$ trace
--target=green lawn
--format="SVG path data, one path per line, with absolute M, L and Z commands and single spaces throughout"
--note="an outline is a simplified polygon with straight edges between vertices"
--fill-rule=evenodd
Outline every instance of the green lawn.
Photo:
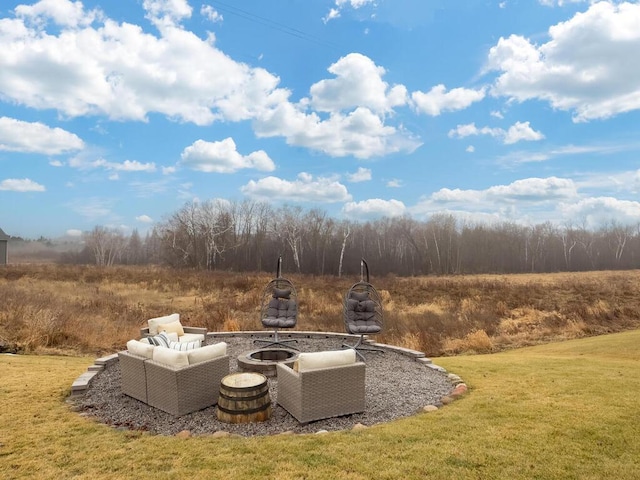
M 521 349 L 493 355 L 465 356 L 437 359 L 437 363 L 462 377 L 471 389 L 465 397 L 442 409 L 360 431 L 298 436 L 288 435 L 250 438 L 166 437 L 117 430 L 95 423 L 69 410 L 64 400 L 74 379 L 94 361 L 90 358 L 0 355 L 0 478 L 125 479 L 203 478 L 248 479 L 402 479 L 409 478 L 450 479 L 640 479 L 640 330 L 624 333 Z

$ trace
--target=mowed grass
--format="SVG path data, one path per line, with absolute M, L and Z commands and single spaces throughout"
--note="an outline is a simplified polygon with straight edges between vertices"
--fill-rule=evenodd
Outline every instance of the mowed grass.
M 437 363 L 462 377 L 471 389 L 463 398 L 437 411 L 371 427 L 363 431 L 305 435 L 281 435 L 251 438 L 167 437 L 116 429 L 102 425 L 71 411 L 65 401 L 72 381 L 92 363 L 92 358 L 49 356 L 0 356 L 0 402 L 0 478 L 7 479 L 159 479 L 182 478 L 231 479 L 402 479 L 409 478 L 450 479 L 638 479 L 640 474 L 640 330 L 524 348 L 496 354 L 436 358 Z

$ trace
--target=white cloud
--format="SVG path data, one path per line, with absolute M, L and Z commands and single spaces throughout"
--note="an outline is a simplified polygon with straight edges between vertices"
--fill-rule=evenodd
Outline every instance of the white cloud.
M 521 102 L 533 99 L 548 101 L 555 109 L 572 111 L 574 120 L 578 122 L 611 117 L 629 111 L 640 109 L 640 63 L 630 60 L 630 52 L 640 51 L 640 3 L 620 2 L 595 2 L 584 12 L 578 13 L 572 18 L 549 28 L 549 41 L 541 45 L 533 44 L 530 40 L 518 35 L 502 38 L 489 51 L 487 69 L 499 72 L 492 89 L 492 94 Z
M 69 204 L 69 208 L 90 221 L 104 220 L 103 219 L 112 217 L 112 208 L 115 201 L 114 199 L 107 199 L 95 197 L 91 197 L 89 198 L 85 198 L 79 199 Z
M 562 221 L 566 218 L 558 206 L 575 204 L 581 200 L 576 183 L 572 179 L 553 177 L 545 178 L 530 178 L 518 180 L 506 185 L 496 185 L 483 190 L 442 189 L 420 200 L 416 205 L 409 208 L 410 213 L 419 218 L 427 218 L 431 215 L 444 212 L 453 213 L 466 219 L 483 221 L 489 219 L 505 221 L 527 222 Z
M 74 151 L 80 150 L 84 148 L 84 142 L 77 136 L 60 128 L 53 128 L 38 122 L 27 122 L 7 117 L 0 117 L 0 150 L 28 153 L 37 153 L 51 155 L 57 155 Z
M 302 202 L 334 203 L 350 201 L 352 197 L 348 192 L 346 187 L 333 178 L 322 177 L 314 178 L 309 174 L 302 172 L 295 181 L 289 181 L 271 176 L 256 181 L 252 180 L 241 188 L 242 193 L 253 198 L 267 200 Z
M 433 116 L 437 116 L 444 112 L 451 111 L 457 111 L 465 109 L 475 102 L 481 101 L 485 96 L 485 88 L 477 90 L 461 88 L 455 88 L 447 92 L 445 86 L 441 84 L 433 87 L 428 93 L 419 91 L 413 92 L 411 97 L 418 111 Z
M 553 7 L 558 6 L 562 6 L 566 4 L 577 3 L 583 3 L 589 1 L 594 1 L 592 0 L 538 0 L 541 5 Z
M 340 10 L 333 8 L 331 8 L 326 16 L 322 18 L 322 19 L 325 24 L 332 20 L 340 17 Z
M 389 112 L 393 107 L 405 105 L 407 101 L 407 89 L 402 85 L 390 86 L 381 79 L 385 73 L 385 69 L 376 65 L 370 58 L 358 53 L 350 53 L 329 67 L 328 71 L 337 78 L 321 80 L 310 87 L 311 98 L 309 104 L 318 111 L 335 112 L 353 109 L 357 107 L 363 107 L 377 113 Z
M 546 178 L 530 178 L 523 180 L 518 180 L 508 185 L 493 186 L 483 192 L 487 198 L 498 199 L 501 201 L 506 201 L 523 200 L 536 202 L 541 201 L 545 202 L 577 197 L 577 189 L 575 184 L 572 180 L 568 179 L 553 177 Z
M 82 230 L 76 229 L 69 229 L 65 232 L 67 236 L 74 237 L 81 237 L 83 234 Z
M 156 171 L 156 167 L 155 163 L 142 163 L 138 161 L 125 160 L 125 161 L 121 163 L 108 161 L 102 158 L 99 158 L 95 160 L 90 159 L 90 153 L 84 153 L 70 158 L 67 163 L 70 167 L 85 171 L 96 169 L 102 169 L 113 172 L 152 172 Z M 110 179 L 118 179 L 117 173 L 113 173 Z
M 256 169 L 262 171 L 271 171 L 275 170 L 275 164 L 263 150 L 256 151 L 244 156 L 237 152 L 236 145 L 233 139 L 229 137 L 221 141 L 215 142 L 207 142 L 203 140 L 198 140 L 190 146 L 185 148 L 181 155 L 180 164 L 192 169 L 205 172 L 226 173 L 233 173 L 243 169 Z
M 146 215 L 141 215 L 134 218 L 139 222 L 144 223 L 153 223 L 153 219 L 150 216 Z
M 506 165 L 516 165 L 525 163 L 540 162 L 548 161 L 557 157 L 573 155 L 589 155 L 596 154 L 601 155 L 612 154 L 616 152 L 638 149 L 637 145 L 633 143 L 626 144 L 622 143 L 612 145 L 603 144 L 601 145 L 568 145 L 536 151 L 517 151 L 509 152 L 508 154 L 498 158 L 498 163 Z
M 265 113 L 254 126 L 258 137 L 284 136 L 290 145 L 303 146 L 335 157 L 352 156 L 363 159 L 400 152 L 412 153 L 422 143 L 400 128 L 385 125 L 382 119 L 366 108 L 358 108 L 346 115 L 340 114 L 331 114 L 329 118 L 323 121 L 315 113 L 306 114 L 291 104 L 285 103 L 273 110 Z
M 386 185 L 389 188 L 400 188 L 402 185 L 402 181 L 398 179 L 392 179 L 388 181 Z
M 143 6 L 147 13 L 147 17 L 160 28 L 164 26 L 172 26 L 178 23 L 182 20 L 191 16 L 192 10 L 186 0 L 143 0 Z
M 341 17 L 341 11 L 348 6 L 354 9 L 358 9 L 365 6 L 370 4 L 375 5 L 377 0 L 335 0 L 335 8 L 331 8 L 329 12 L 323 19 L 324 23 L 326 23 L 331 20 Z
M 604 192 L 616 193 L 625 192 L 629 193 L 636 197 L 640 194 L 640 169 L 637 170 L 605 172 L 607 171 L 585 173 L 576 175 L 576 183 L 581 190 L 589 190 L 597 195 L 602 196 Z
M 504 144 L 513 144 L 522 141 L 538 141 L 545 138 L 542 133 L 532 129 L 529 122 L 517 122 L 506 131 L 500 128 L 495 128 L 487 127 L 477 128 L 474 123 L 463 125 L 459 125 L 454 129 L 450 130 L 448 134 L 449 138 L 464 138 L 469 136 L 486 135 L 501 139 Z
M 202 16 L 206 17 L 210 21 L 213 23 L 218 23 L 223 21 L 224 19 L 223 15 L 218 12 L 215 8 L 209 5 L 202 5 L 200 12 Z
M 368 219 L 382 216 L 391 217 L 403 216 L 406 212 L 406 208 L 403 202 L 394 199 L 386 200 L 375 198 L 357 202 L 348 202 L 343 206 L 342 211 L 346 217 L 356 219 Z
M 517 122 L 509 128 L 504 137 L 504 144 L 513 144 L 522 141 L 538 141 L 545 138 L 542 133 L 534 130 L 530 127 L 530 122 Z
M 559 205 L 559 209 L 565 218 L 574 220 L 578 219 L 579 223 L 584 223 L 587 228 L 599 228 L 609 223 L 613 217 L 619 224 L 637 225 L 640 221 L 640 202 L 625 200 L 621 200 L 610 197 L 591 197 L 572 204 L 563 203 Z
M 66 16 L 53 11 L 53 6 L 72 4 L 63 0 L 37 3 L 34 7 L 46 4 L 48 8 L 39 8 L 40 27 L 35 27 L 26 18 L 4 19 L 1 28 L 4 48 L 0 50 L 0 90 L 5 98 L 18 104 L 37 109 L 54 109 L 68 117 L 104 115 L 111 119 L 146 121 L 149 112 L 157 112 L 173 119 L 205 126 L 218 119 L 238 120 L 252 118 L 257 110 L 266 108 L 282 96 L 277 90 L 278 78 L 261 69 L 253 69 L 244 64 L 236 62 L 215 47 L 212 39 L 203 40 L 175 23 L 190 15 L 191 9 L 184 0 L 144 1 L 149 15 L 159 25 L 160 37 L 144 32 L 140 27 L 127 23 L 118 24 L 114 21 L 83 10 L 80 2 L 74 3 L 75 20 L 69 21 Z
M 0 191 L 30 192 L 40 192 L 45 191 L 45 187 L 29 179 L 25 178 L 23 179 L 5 179 L 0 182 Z
M 15 9 L 16 16 L 37 25 L 44 25 L 50 17 L 57 24 L 66 27 L 71 27 L 75 28 L 89 25 L 96 19 L 101 17 L 101 13 L 99 9 L 92 10 L 88 12 L 84 11 L 82 2 L 78 1 L 73 2 L 68 0 L 42 0 L 32 5 L 18 5 Z
M 468 153 L 474 153 L 475 151 L 475 147 L 472 145 L 470 145 L 464 150 Z
M 503 129 L 497 128 L 484 127 L 480 128 L 480 129 L 476 127 L 475 123 L 470 123 L 472 124 L 458 125 L 456 128 L 449 131 L 448 136 L 451 138 L 464 138 L 470 136 L 484 135 L 488 135 L 494 137 L 498 137 L 506 135 Z
M 359 167 L 356 172 L 348 175 L 348 178 L 350 182 L 354 183 L 368 181 L 372 180 L 372 173 L 370 169 Z
M 362 54 L 350 54 L 340 59 L 328 68 L 335 78 L 321 80 L 312 86 L 309 98 L 303 98 L 297 103 L 290 102 L 291 91 L 279 87 L 280 79 L 266 70 L 235 61 L 215 47 L 215 35 L 202 39 L 178 23 L 191 15 L 191 7 L 183 0 L 145 0 L 144 5 L 149 17 L 158 28 L 159 35 L 145 32 L 137 25 L 117 22 L 91 11 L 83 10 L 80 2 L 74 3 L 76 19 L 68 23 L 51 8 L 41 9 L 39 28 L 24 18 L 4 19 L 1 28 L 4 48 L 0 50 L 0 92 L 7 101 L 36 110 L 53 109 L 63 117 L 101 116 L 120 121 L 148 121 L 150 113 L 157 113 L 175 121 L 193 123 L 202 127 L 217 121 L 237 122 L 250 120 L 258 136 L 283 136 L 288 144 L 317 150 L 332 156 L 353 156 L 364 158 L 392 153 L 413 151 L 422 143 L 402 127 L 388 124 L 393 118 L 393 109 L 407 104 L 407 90 L 403 85 L 388 85 L 382 78 L 386 71 Z M 329 114 L 321 116 L 309 108 L 317 108 Z M 49 5 L 70 3 L 63 0 Z

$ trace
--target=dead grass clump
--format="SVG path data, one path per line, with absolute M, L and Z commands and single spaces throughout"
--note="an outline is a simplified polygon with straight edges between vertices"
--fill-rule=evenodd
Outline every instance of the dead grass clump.
M 458 338 L 448 339 L 444 341 L 443 346 L 444 351 L 449 355 L 453 354 L 468 353 L 476 354 L 491 353 L 494 347 L 493 343 L 491 339 L 484 330 L 477 330 L 467 334 L 464 338 Z
M 229 318 L 225 319 L 222 326 L 222 330 L 230 332 L 235 331 L 241 331 L 240 323 L 237 319 L 233 318 Z

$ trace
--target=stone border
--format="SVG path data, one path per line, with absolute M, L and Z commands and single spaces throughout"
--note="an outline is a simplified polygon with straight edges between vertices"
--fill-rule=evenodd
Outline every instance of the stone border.
M 108 356 L 99 358 L 95 360 L 93 365 L 89 366 L 86 372 L 82 374 L 72 383 L 71 390 L 71 395 L 74 396 L 84 394 L 89 387 L 94 377 L 108 365 L 117 361 L 118 361 L 118 354 L 116 353 Z
M 444 368 L 435 364 L 422 352 L 393 345 L 378 343 L 365 337 L 365 343 L 374 347 L 395 352 L 411 358 L 427 367 L 447 374 L 454 388 L 450 394 L 441 399 L 442 405 L 446 405 L 463 396 L 469 388 L 458 375 L 449 372 Z M 118 353 L 96 359 L 92 365 L 74 381 L 71 387 L 71 396 L 83 395 L 89 387 L 94 377 L 108 365 L 118 360 Z M 292 331 L 284 333 L 279 331 L 279 338 L 299 338 L 318 339 L 335 338 L 357 342 L 359 335 L 333 332 L 301 331 Z M 273 334 L 261 330 L 259 331 L 212 332 L 206 334 L 207 338 L 223 340 L 227 338 L 239 337 L 258 338 L 263 339 Z M 438 410 L 439 405 L 427 405 L 422 410 L 426 412 Z

